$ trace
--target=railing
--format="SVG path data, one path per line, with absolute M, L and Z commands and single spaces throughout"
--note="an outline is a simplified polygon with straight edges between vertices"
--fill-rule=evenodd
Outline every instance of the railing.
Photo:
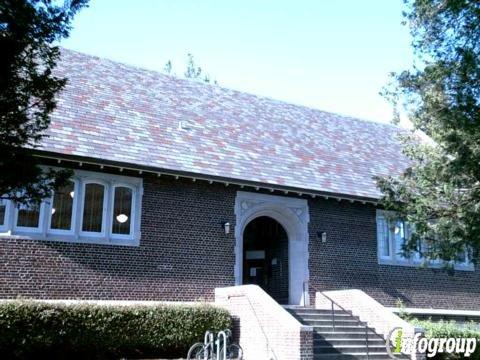
M 333 331 L 336 332 L 335 325 L 335 306 L 347 313 L 349 313 L 352 318 L 355 318 L 351 311 L 346 309 L 336 302 L 331 298 L 318 289 L 310 285 L 308 281 L 303 282 L 303 291 L 304 297 L 309 296 L 309 292 L 307 290 L 307 286 L 308 284 L 308 289 L 312 289 L 315 293 L 320 293 L 323 297 L 329 301 L 331 305 L 332 319 L 332 323 Z M 364 327 L 365 331 L 366 348 L 367 354 L 367 360 L 369 359 L 369 342 L 368 331 L 369 329 L 366 323 L 364 325 L 358 317 L 357 324 Z M 304 306 L 306 306 L 307 301 L 304 300 Z
M 228 299 L 232 298 L 233 297 L 245 297 L 247 300 L 259 326 L 265 339 L 267 347 L 267 353 L 271 353 L 273 355 L 273 359 L 269 359 L 272 360 L 276 360 L 278 359 L 273 349 L 270 344 L 269 339 L 263 327 L 252 303 L 248 295 L 244 294 L 235 294 L 233 295 L 228 295 Z

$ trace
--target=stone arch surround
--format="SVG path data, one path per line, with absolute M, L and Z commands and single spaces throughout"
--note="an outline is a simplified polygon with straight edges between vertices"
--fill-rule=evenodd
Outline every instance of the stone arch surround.
M 289 261 L 289 303 L 293 305 L 302 305 L 306 302 L 308 306 L 308 296 L 304 296 L 304 283 L 308 284 L 309 275 L 308 264 L 309 255 L 308 250 L 309 236 L 308 231 L 309 215 L 308 202 L 304 199 L 238 191 L 235 201 L 235 214 L 236 218 L 235 233 L 236 244 L 235 245 L 235 285 L 242 285 L 243 281 L 243 234 L 246 226 L 254 219 L 261 216 L 271 217 L 280 223 L 284 228 L 288 236 L 289 251 L 288 255 Z M 308 288 L 305 292 L 308 294 Z

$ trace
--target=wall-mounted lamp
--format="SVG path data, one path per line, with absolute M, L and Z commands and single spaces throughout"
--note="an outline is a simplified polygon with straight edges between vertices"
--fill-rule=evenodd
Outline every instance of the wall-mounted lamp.
M 326 243 L 327 241 L 327 233 L 324 231 L 318 231 L 317 234 L 318 238 L 320 239 L 322 243 Z
M 224 230 L 226 235 L 228 235 L 230 232 L 230 226 L 231 226 L 229 222 L 222 222 L 222 227 Z

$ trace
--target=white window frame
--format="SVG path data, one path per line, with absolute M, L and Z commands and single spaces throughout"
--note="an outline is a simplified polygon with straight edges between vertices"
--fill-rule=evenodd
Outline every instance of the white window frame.
M 134 234 L 136 215 L 135 211 L 136 207 L 135 201 L 137 197 L 135 188 L 129 184 L 125 183 L 115 183 L 111 185 L 110 204 L 110 209 L 112 209 L 110 213 L 109 234 L 110 238 L 126 239 L 131 238 Z M 130 230 L 129 234 L 119 234 L 113 233 L 113 216 L 115 196 L 115 189 L 118 187 L 122 187 L 129 188 L 132 192 L 130 222 Z
M 108 211 L 107 206 L 108 206 L 109 184 L 105 181 L 98 179 L 87 179 L 82 182 L 82 195 L 79 226 L 79 232 L 80 236 L 91 237 L 97 237 L 104 238 L 106 233 L 107 219 L 106 219 Z M 83 222 L 84 218 L 85 202 L 86 186 L 90 184 L 96 184 L 104 186 L 104 191 L 102 209 L 102 219 L 101 230 L 100 232 L 86 231 L 83 230 Z
M 0 225 L 0 233 L 4 233 L 7 232 L 10 227 L 10 221 L 11 205 L 10 201 L 5 199 L 0 199 L 0 203 L 5 205 L 5 208 L 4 221 L 3 225 Z
M 74 194 L 72 206 L 71 224 L 71 228 L 69 230 L 61 229 L 52 229 L 51 226 L 52 214 L 51 212 L 53 208 L 55 194 L 52 195 L 48 209 L 47 215 L 48 219 L 48 228 L 47 233 L 50 234 L 67 235 L 71 235 L 75 234 L 75 227 L 77 215 L 77 209 L 79 190 L 80 185 L 77 179 L 74 178 L 70 180 L 74 185 Z
M 387 221 L 387 228 L 389 228 L 388 220 L 395 218 L 395 212 L 377 209 L 376 213 L 377 235 L 377 255 L 378 263 L 381 265 L 418 266 L 427 264 L 426 265 L 431 268 L 441 268 L 443 264 L 442 260 L 429 260 L 426 264 L 424 259 L 420 258 L 419 254 L 413 254 L 410 258 L 406 258 L 401 255 L 396 253 L 396 249 L 395 236 L 389 236 L 389 244 L 390 252 L 389 256 L 382 256 L 380 245 L 384 240 L 382 237 L 383 231 L 379 231 L 382 225 L 382 221 Z M 455 262 L 453 265 L 455 270 L 471 271 L 475 270 L 473 263 L 469 260 L 468 251 L 466 250 L 466 262 L 462 263 Z M 409 231 L 405 228 L 405 232 Z
M 393 241 L 389 233 L 388 220 L 383 214 L 377 214 L 377 254 L 379 261 L 393 261 L 393 251 L 394 253 L 393 245 Z M 383 234 L 386 227 L 388 238 L 387 242 L 389 251 L 387 255 L 383 255 L 381 249 L 380 243 L 385 241 L 382 237 Z
M 81 243 L 87 243 L 132 246 L 138 246 L 140 242 L 141 209 L 143 193 L 143 178 L 133 177 L 80 170 L 75 170 L 71 180 L 74 184 L 75 193 L 73 205 L 72 226 L 71 230 L 51 229 L 51 212 L 54 194 L 49 198 L 45 199 L 40 205 L 39 228 L 17 227 L 18 211 L 12 200 L 6 200 L 5 224 L 0 227 L 0 238 L 9 238 L 35 240 L 42 240 Z M 102 232 L 91 232 L 82 230 L 83 219 L 85 186 L 90 183 L 97 183 L 104 186 L 104 197 L 102 227 Z M 132 210 L 130 224 L 130 234 L 113 234 L 112 229 L 113 207 L 115 187 L 129 187 L 132 191 Z
M 39 205 L 39 212 L 38 227 L 30 227 L 18 226 L 17 221 L 18 223 L 19 211 L 22 210 L 18 207 L 23 207 L 23 205 L 19 204 L 15 206 L 14 213 L 13 227 L 13 231 L 17 233 L 44 233 L 45 225 L 45 210 L 46 204 L 43 200 Z

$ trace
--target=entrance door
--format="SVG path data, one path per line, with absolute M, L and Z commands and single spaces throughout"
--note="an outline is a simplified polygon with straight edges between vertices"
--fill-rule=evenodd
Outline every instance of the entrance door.
M 255 284 L 261 287 L 280 304 L 288 304 L 289 298 L 288 237 L 282 226 L 275 220 L 266 216 L 261 216 L 251 221 L 246 227 L 244 231 L 243 262 L 243 284 Z

